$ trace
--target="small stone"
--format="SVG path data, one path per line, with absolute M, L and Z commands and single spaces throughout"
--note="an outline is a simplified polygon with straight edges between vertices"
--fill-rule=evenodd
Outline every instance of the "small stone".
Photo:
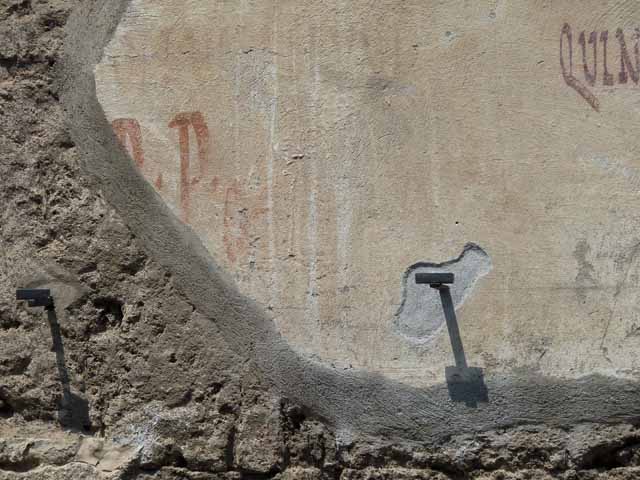
M 272 402 L 270 407 L 258 404 L 242 412 L 236 436 L 234 455 L 236 466 L 244 470 L 259 473 L 268 473 L 282 463 L 284 442 L 280 412 L 276 402 Z

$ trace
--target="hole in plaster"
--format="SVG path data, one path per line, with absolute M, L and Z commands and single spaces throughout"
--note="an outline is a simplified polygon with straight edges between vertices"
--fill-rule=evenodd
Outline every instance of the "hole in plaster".
M 439 333 L 445 323 L 445 319 L 437 290 L 432 289 L 427 285 L 417 285 L 414 280 L 415 274 L 421 272 L 452 272 L 455 276 L 455 282 L 451 287 L 451 296 L 456 310 L 471 293 L 477 280 L 487 274 L 492 269 L 492 263 L 488 254 L 479 245 L 468 243 L 458 258 L 442 263 L 419 262 L 412 265 L 406 270 L 402 280 L 402 301 L 399 309 L 394 318 L 394 331 L 412 343 L 421 344 L 429 342 L 435 335 Z
M 100 333 L 105 331 L 110 327 L 114 327 L 120 325 L 124 317 L 123 306 L 123 302 L 118 299 L 110 297 L 102 297 L 94 299 L 93 303 L 94 307 L 99 311 L 94 325 L 91 326 L 91 333 Z

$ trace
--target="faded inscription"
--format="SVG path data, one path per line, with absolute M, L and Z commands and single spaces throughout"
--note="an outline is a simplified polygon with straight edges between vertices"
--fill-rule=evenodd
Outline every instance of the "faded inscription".
M 206 175 L 208 163 L 209 131 L 203 116 L 200 112 L 178 113 L 168 124 L 169 128 L 176 128 L 179 132 L 180 158 L 180 203 L 182 218 L 185 222 L 189 222 L 190 206 L 190 194 L 191 188 L 199 182 L 202 177 Z M 198 167 L 196 176 L 193 174 L 190 162 L 189 139 L 190 126 L 195 133 L 198 151 Z
M 600 102 L 593 91 L 600 86 L 609 87 L 628 84 L 630 78 L 633 83 L 637 85 L 640 78 L 640 51 L 639 47 L 640 29 L 637 28 L 627 36 L 621 28 L 617 28 L 615 32 L 616 48 L 610 47 L 609 30 L 585 32 L 581 30 L 574 44 L 575 37 L 571 25 L 565 23 L 562 28 L 560 38 L 560 65 L 562 74 L 566 83 L 580 94 L 596 111 L 600 111 Z M 610 70 L 610 61 L 612 65 L 619 63 L 619 69 L 617 77 Z M 574 72 L 574 64 L 581 62 L 582 69 L 578 67 Z M 627 43 L 628 37 L 632 43 Z M 578 60 L 574 62 L 576 55 Z
M 251 225 L 269 210 L 264 206 L 266 199 L 266 188 L 261 188 L 257 195 L 258 201 L 251 207 L 245 206 L 248 193 L 240 181 L 236 178 L 229 179 L 225 182 L 217 175 L 211 175 L 209 171 L 209 157 L 210 133 L 206 120 L 201 112 L 183 112 L 175 115 L 167 124 L 168 129 L 176 129 L 178 133 L 177 142 L 179 147 L 178 180 L 180 218 L 184 221 L 190 223 L 192 210 L 191 202 L 196 186 L 201 190 L 197 193 L 205 193 L 215 200 L 221 200 L 223 207 L 223 230 L 222 239 L 227 260 L 232 264 L 247 256 L 252 240 Z M 119 118 L 112 121 L 113 131 L 121 144 L 127 151 L 147 180 L 153 184 L 160 194 L 164 189 L 162 172 L 155 174 L 145 167 L 145 160 L 142 130 L 139 122 L 132 118 Z M 197 154 L 193 154 L 190 147 L 190 131 L 195 135 Z M 193 165 L 194 156 L 198 165 Z

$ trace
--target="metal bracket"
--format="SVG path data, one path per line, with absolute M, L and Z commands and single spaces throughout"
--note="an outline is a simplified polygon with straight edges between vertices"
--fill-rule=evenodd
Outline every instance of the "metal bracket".
M 49 289 L 16 289 L 16 299 L 27 301 L 29 307 L 44 307 L 48 310 L 54 308 L 54 302 Z
M 418 272 L 415 276 L 415 280 L 417 284 L 429 284 L 433 288 L 437 288 L 444 284 L 454 284 L 454 273 L 436 272 Z

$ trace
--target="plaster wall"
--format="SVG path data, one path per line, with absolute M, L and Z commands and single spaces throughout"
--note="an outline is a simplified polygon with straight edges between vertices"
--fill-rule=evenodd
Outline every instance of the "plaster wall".
M 412 281 L 416 269 L 438 269 L 441 262 L 458 276 L 453 292 L 469 364 L 496 375 L 528 372 L 560 379 L 576 379 L 595 374 L 635 380 L 639 370 L 637 191 L 640 183 L 636 126 L 640 116 L 636 32 L 640 11 L 630 2 L 575 1 L 553 2 L 437 2 L 384 0 L 375 2 L 135 0 L 129 3 L 95 71 L 97 97 L 116 135 L 141 173 L 181 221 L 189 225 L 243 293 L 256 301 L 294 351 L 338 370 L 363 370 L 418 387 L 440 384 L 453 357 L 437 292 Z

